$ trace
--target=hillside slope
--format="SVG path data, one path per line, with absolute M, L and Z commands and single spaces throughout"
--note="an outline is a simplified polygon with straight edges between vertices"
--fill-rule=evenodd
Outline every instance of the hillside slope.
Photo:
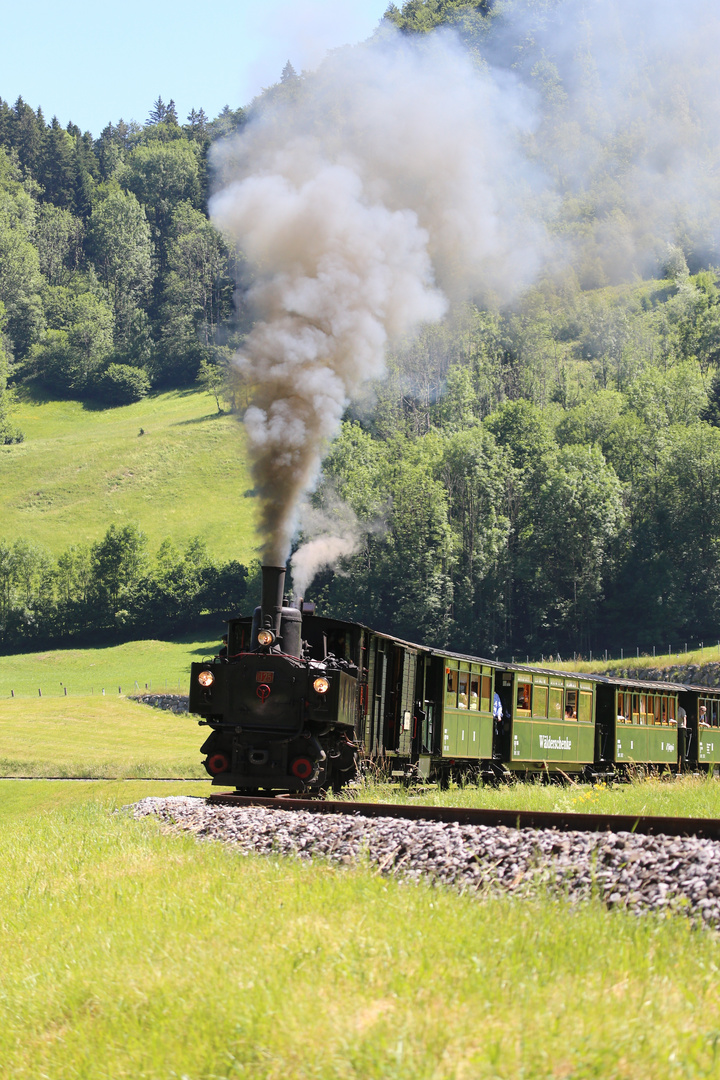
M 12 541 L 21 537 L 45 547 L 56 556 L 71 543 L 91 543 L 99 539 L 111 524 L 137 523 L 148 536 L 151 551 L 167 536 L 180 546 L 197 534 L 204 538 L 213 557 L 247 562 L 254 554 L 254 507 L 245 460 L 242 426 L 231 416 L 217 414 L 211 395 L 195 390 L 154 394 L 132 405 L 100 410 L 76 401 L 39 401 L 27 395 L 14 415 L 25 436 L 24 443 L 0 447 L 0 469 L 4 480 L 0 489 L 0 541 Z

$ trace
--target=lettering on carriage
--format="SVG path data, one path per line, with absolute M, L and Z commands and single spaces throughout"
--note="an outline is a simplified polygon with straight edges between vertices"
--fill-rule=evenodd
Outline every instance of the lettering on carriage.
M 539 735 L 540 745 L 542 749 L 551 750 L 568 750 L 572 749 L 571 738 L 561 738 L 553 739 L 547 736 L 541 734 Z

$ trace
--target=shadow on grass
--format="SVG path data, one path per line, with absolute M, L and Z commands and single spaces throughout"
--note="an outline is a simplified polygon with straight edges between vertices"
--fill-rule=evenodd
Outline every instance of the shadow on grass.
M 174 422 L 171 426 L 183 426 L 194 425 L 217 419 L 229 414 L 222 410 L 202 416 Z

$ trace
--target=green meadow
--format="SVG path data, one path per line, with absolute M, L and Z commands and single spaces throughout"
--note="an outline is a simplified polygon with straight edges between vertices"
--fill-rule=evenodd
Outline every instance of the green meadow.
M 370 866 L 347 867 L 275 857 L 240 857 L 232 849 L 180 835 L 163 835 L 154 820 L 135 821 L 116 809 L 147 794 L 174 795 L 182 784 L 0 782 L 0 947 L 3 957 L 0 1040 L 3 1074 L 16 1080 L 237 1080 L 428 1080 L 544 1078 L 626 1078 L 630 1080 L 717 1076 L 720 1069 L 720 940 L 709 931 L 693 930 L 685 918 L 636 917 L 593 902 L 572 907 L 555 898 L 499 899 L 386 879 Z
M 1 1074 L 24 1080 L 432 1080 L 607 1077 L 646 1080 L 720 1075 L 720 938 L 709 930 L 693 929 L 684 917 L 634 916 L 593 902 L 571 906 L 557 897 L 503 898 L 398 882 L 366 864 L 340 867 L 325 861 L 240 856 L 231 848 L 161 831 L 155 820 L 135 821 L 120 808 L 148 795 L 209 794 L 198 750 L 204 734 L 191 717 L 161 712 L 117 694 L 4 698 L 0 704 L 0 755 L 4 773 L 105 778 L 94 780 L 0 780 L 0 945 L 3 962 L 0 1027 Z M 462 784 L 414 791 L 368 781 L 353 797 L 525 808 L 710 813 L 719 809 L 718 782 L 690 777 L 677 781 L 649 780 L 612 788 L 521 784 L 495 789 Z M 105 675 L 119 671 L 121 652 L 92 650 L 72 655 L 77 678 L 94 662 Z M 209 643 L 164 643 L 181 666 Z M 136 642 L 125 654 L 128 664 L 146 651 Z M 31 681 L 45 659 L 26 658 Z
M 56 556 L 71 544 L 89 544 L 101 538 L 111 524 L 136 523 L 147 534 L 152 551 L 168 536 L 180 547 L 196 534 L 203 538 L 216 559 L 237 559 L 246 563 L 255 555 L 254 504 L 244 453 L 244 434 L 237 418 L 217 413 L 214 400 L 208 393 L 187 390 L 156 393 L 132 405 L 101 410 L 76 401 L 39 400 L 26 393 L 13 416 L 25 435 L 24 443 L 0 447 L 0 469 L 4 478 L 0 495 L 0 540 L 11 541 L 21 537 L 45 547 Z
M 151 691 L 188 694 L 190 663 L 217 653 L 224 627 L 219 620 L 217 636 L 198 640 L 192 635 L 171 641 L 141 640 L 103 648 L 65 649 L 20 654 L 0 657 L 0 701 L 12 695 L 40 697 L 74 695 L 118 694 L 118 687 L 125 693 L 137 693 L 145 690 L 146 684 Z
M 714 777 L 686 775 L 681 777 L 640 776 L 628 782 L 592 785 L 571 781 L 565 783 L 521 782 L 490 786 L 474 783 L 464 783 L 460 778 L 443 790 L 435 785 L 407 788 L 371 779 L 364 780 L 356 787 L 344 791 L 340 798 L 362 802 L 411 803 L 432 806 L 457 806 L 518 811 L 543 811 L 563 813 L 586 813 L 686 817 L 720 817 L 720 782 Z
M 207 774 L 201 763 L 200 747 L 205 738 L 192 717 L 145 706 L 121 696 L 72 697 L 36 700 L 25 697 L 0 704 L 0 775 L 81 778 L 151 778 L 162 777 L 206 779 Z

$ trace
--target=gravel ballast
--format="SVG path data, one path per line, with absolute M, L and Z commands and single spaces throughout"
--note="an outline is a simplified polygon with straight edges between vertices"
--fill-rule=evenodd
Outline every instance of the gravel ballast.
M 634 911 L 681 912 L 713 928 L 720 927 L 720 842 L 704 839 L 612 833 L 558 832 L 554 830 L 526 830 L 344 815 L 323 815 L 265 808 L 212 805 L 191 797 L 147 798 L 129 808 L 135 817 L 155 816 L 169 831 L 189 831 L 200 839 L 232 844 L 240 854 L 269 854 L 304 858 L 325 858 L 348 865 L 362 860 L 384 874 L 414 881 L 425 879 L 469 892 L 506 893 L 527 896 L 548 890 L 574 903 L 597 895 L 609 906 L 624 906 Z

